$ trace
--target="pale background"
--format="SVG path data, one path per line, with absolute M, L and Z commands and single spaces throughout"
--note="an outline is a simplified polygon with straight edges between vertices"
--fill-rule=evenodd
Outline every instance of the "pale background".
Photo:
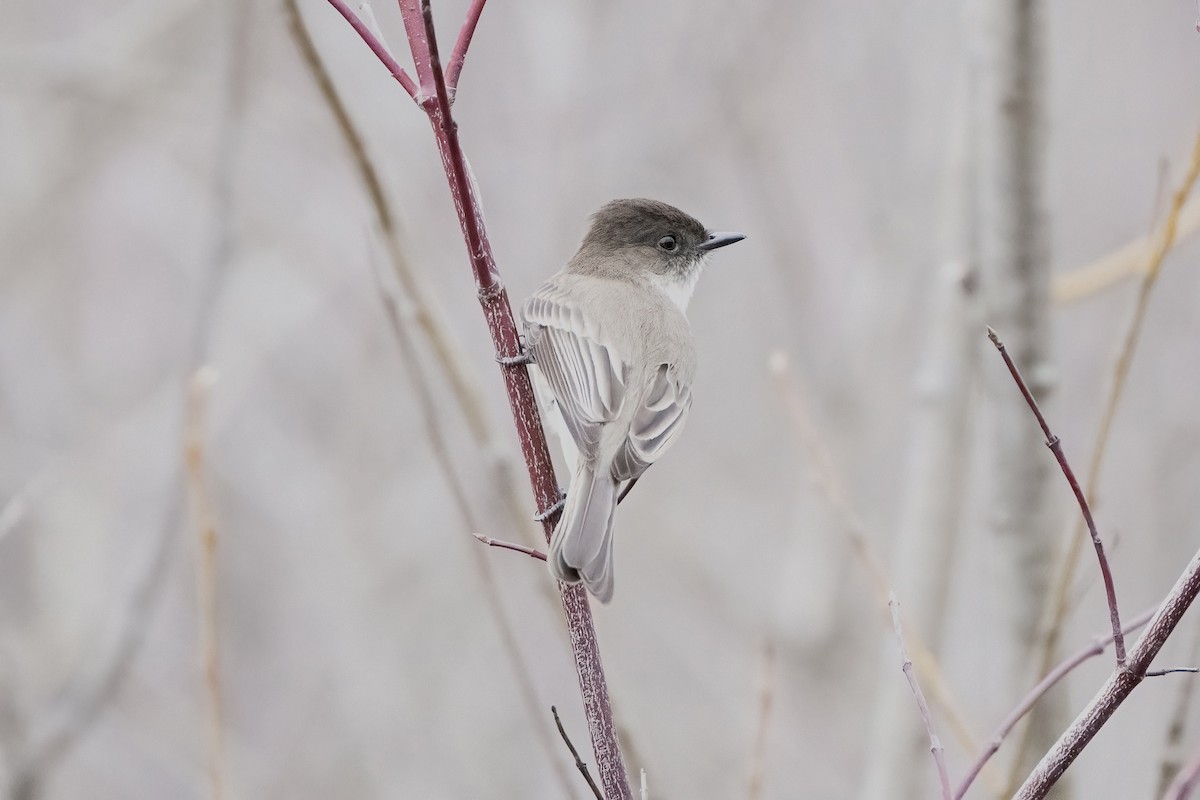
M 182 432 L 187 377 L 201 361 L 214 367 L 204 463 L 219 540 L 216 583 L 226 796 L 242 798 L 555 798 L 564 796 L 519 695 L 470 555 L 471 540 L 433 458 L 410 380 L 372 273 L 373 215 L 338 130 L 290 36 L 280 3 L 48 2 L 0 7 L 0 591 L 0 743 L 8 766 L 66 686 L 103 662 L 140 586 L 147 619 L 96 716 L 43 773 L 32 796 L 51 798 L 211 798 L 197 582 L 200 551 L 184 505 Z M 905 692 L 897 660 L 882 663 L 873 589 L 846 546 L 766 365 L 772 351 L 784 351 L 853 503 L 884 554 L 900 503 L 910 401 L 932 279 L 947 253 L 948 155 L 956 145 L 967 24 L 959 2 L 492 2 L 465 67 L 456 112 L 484 201 L 493 246 L 515 304 L 571 255 L 590 213 L 613 196 L 651 196 L 682 206 L 713 228 L 745 230 L 747 241 L 717 254 L 691 305 L 702 365 L 687 433 L 619 510 L 615 600 L 595 613 L 611 690 L 657 798 L 744 797 L 768 639 L 778 646 L 764 797 L 856 797 L 878 676 L 890 671 Z M 1200 117 L 1200 37 L 1189 1 L 1047 3 L 1047 203 L 1055 273 L 1081 266 L 1151 229 L 1166 158 L 1168 188 L 1179 182 Z M 1162 597 L 1197 546 L 1200 472 L 1200 242 L 1189 238 L 1170 255 L 1156 291 L 1113 440 L 1097 515 L 1110 536 L 1121 604 L 1130 616 Z M 338 15 L 320 0 L 301 0 L 302 11 L 385 181 L 406 249 L 477 379 L 503 456 L 519 456 L 429 125 Z M 994 585 L 979 448 L 962 465 L 973 469 L 942 662 L 981 739 L 1017 700 L 995 669 L 994 621 L 1005 599 Z M 1083 461 L 1135 286 L 1129 283 L 1052 312 L 1057 388 L 1047 409 L 1069 448 Z M 552 702 L 591 761 L 562 618 L 545 599 L 545 568 L 513 553 L 485 553 L 529 661 L 547 726 Z M 1145 684 L 1071 770 L 1081 797 L 1150 797 L 1179 678 Z M 435 360 L 422 358 L 453 455 L 491 536 L 520 539 L 498 503 L 489 460 L 470 439 Z M 1107 628 L 1102 595 L 1091 587 L 1065 635 L 1071 648 Z M 1071 684 L 1071 709 L 1079 709 L 1110 667 L 1106 658 L 1085 666 Z M 393 47 L 404 56 L 399 13 L 383 2 L 375 10 Z M 435 4 L 447 51 L 465 3 Z M 1196 626 L 1190 616 L 1160 662 L 1181 663 Z M 1052 473 L 1064 525 L 1075 511 L 1065 485 Z M 970 759 L 943 730 L 956 777 Z M 979 331 L 981 371 L 1002 368 Z M 1200 710 L 1185 741 L 1200 748 Z

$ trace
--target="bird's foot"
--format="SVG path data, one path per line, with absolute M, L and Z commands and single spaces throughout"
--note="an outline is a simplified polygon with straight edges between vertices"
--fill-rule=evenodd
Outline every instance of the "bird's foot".
M 525 349 L 523 340 L 519 345 L 519 351 L 517 355 L 511 356 L 504 356 L 497 354 L 495 360 L 501 365 L 507 367 L 511 367 L 528 365 L 536 363 L 531 353 Z
M 559 500 L 549 507 L 535 514 L 533 518 L 535 522 L 543 522 L 559 511 L 564 507 L 566 498 L 566 493 L 560 490 L 560 496 Z

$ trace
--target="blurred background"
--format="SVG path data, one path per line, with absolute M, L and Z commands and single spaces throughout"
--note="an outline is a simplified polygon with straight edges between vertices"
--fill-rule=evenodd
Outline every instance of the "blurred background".
M 463 72 L 455 113 L 483 200 L 492 244 L 515 306 L 570 257 L 592 212 L 611 197 L 654 196 L 748 240 L 715 256 L 689 309 L 702 363 L 687 433 L 619 510 L 614 603 L 593 610 L 630 770 L 646 769 L 651 798 L 927 797 L 933 771 L 883 602 L 894 588 L 906 613 L 910 648 L 934 650 L 943 678 L 926 684 L 955 779 L 1039 671 L 1041 621 L 1061 585 L 1068 602 L 1058 656 L 1108 630 L 1090 547 L 1064 584 L 1054 567 L 1079 511 L 982 328 L 991 323 L 1008 340 L 1083 478 L 1132 324 L 1139 337 L 1093 488 L 1126 618 L 1159 601 L 1197 547 L 1200 375 L 1200 206 L 1183 204 L 1173 248 L 1160 235 L 1189 167 L 1200 118 L 1200 35 L 1188 0 L 1142 2 L 577 2 L 493 3 L 485 11 Z M 326 2 L 56 1 L 0 7 L 0 789 L 10 798 L 586 798 L 552 726 L 552 702 L 587 761 L 592 760 L 565 628 L 543 564 L 477 544 L 471 532 L 532 543 L 534 506 L 447 187 L 426 119 Z M 1200 711 L 1185 703 L 1186 675 L 1146 682 L 1071 769 L 1062 797 L 1156 797 L 1163 769 L 1200 746 Z M 1046 705 L 1018 767 L 1010 741 L 969 796 L 1001 797 L 1108 675 L 1110 655 L 1086 663 Z M 1158 660 L 1163 667 L 1194 661 L 1197 626 L 1190 616 Z M 398 9 L 379 2 L 374 15 L 401 63 L 409 63 Z M 435 14 L 447 53 L 468 3 L 438 0 Z M 1140 278 L 1155 249 L 1167 252 L 1156 283 Z M 381 183 L 373 200 L 363 164 Z

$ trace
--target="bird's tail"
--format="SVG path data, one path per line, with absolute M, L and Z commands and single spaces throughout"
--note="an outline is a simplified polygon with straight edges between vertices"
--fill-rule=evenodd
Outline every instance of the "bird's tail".
M 614 514 L 617 503 L 617 485 L 607 471 L 597 474 L 593 466 L 581 458 L 573 477 L 561 518 L 552 537 L 548 562 L 551 572 L 557 579 L 572 583 L 582 580 L 589 591 L 604 603 L 610 602 L 613 592 L 612 539 Z

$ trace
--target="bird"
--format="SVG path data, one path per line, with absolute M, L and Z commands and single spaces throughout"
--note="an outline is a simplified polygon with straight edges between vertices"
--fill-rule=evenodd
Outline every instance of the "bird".
M 650 466 L 658 461 L 677 439 L 688 418 L 697 363 L 695 346 L 686 311 L 700 274 L 711 251 L 745 239 L 742 233 L 710 231 L 694 217 L 666 203 L 642 198 L 612 200 L 597 211 L 575 255 L 524 302 L 522 310 L 524 356 L 530 364 L 548 425 L 557 436 L 572 474 L 546 559 L 553 577 L 568 583 L 581 582 L 601 603 L 608 603 L 613 595 L 613 525 L 617 503 Z

